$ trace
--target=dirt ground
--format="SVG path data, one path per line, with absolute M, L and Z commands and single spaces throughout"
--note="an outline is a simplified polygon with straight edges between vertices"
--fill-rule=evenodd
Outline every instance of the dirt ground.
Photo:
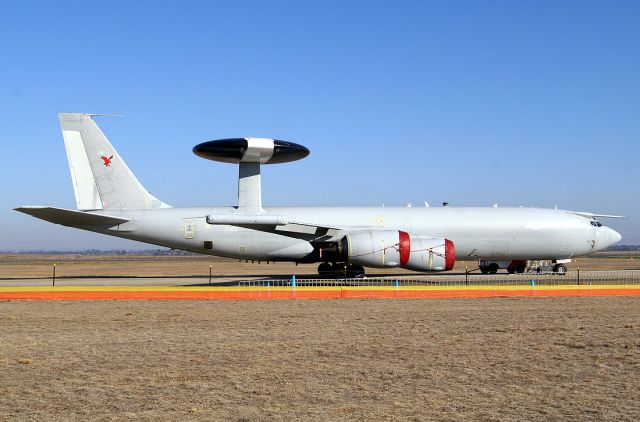
M 0 420 L 124 420 L 408 420 L 640 420 L 640 298 L 590 298 L 422 300 L 211 301 L 0 302 Z
M 290 263 L 255 263 L 205 256 L 94 256 L 72 255 L 22 255 L 0 254 L 0 280 L 22 278 L 26 279 L 51 277 L 53 264 L 56 263 L 56 274 L 58 278 L 71 277 L 107 277 L 122 276 L 145 277 L 203 277 L 208 276 L 211 264 L 213 277 L 220 279 L 243 276 L 249 278 L 264 276 L 271 277 L 290 277 L 293 273 L 300 276 L 309 275 L 317 275 L 317 264 L 297 265 Z M 583 270 L 611 270 L 640 269 L 640 254 L 621 254 L 614 255 L 598 254 L 591 257 L 579 258 L 567 266 L 572 270 L 579 266 Z M 420 273 L 394 268 L 388 269 L 367 269 L 367 275 L 416 275 Z M 477 261 L 458 261 L 452 272 L 465 272 L 465 265 L 471 270 L 477 267 Z

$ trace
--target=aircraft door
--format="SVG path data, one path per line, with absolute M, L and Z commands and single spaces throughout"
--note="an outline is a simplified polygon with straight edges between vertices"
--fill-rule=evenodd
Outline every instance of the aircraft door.
M 184 225 L 184 238 L 187 239 L 194 239 L 196 235 L 196 226 L 195 222 L 185 222 Z

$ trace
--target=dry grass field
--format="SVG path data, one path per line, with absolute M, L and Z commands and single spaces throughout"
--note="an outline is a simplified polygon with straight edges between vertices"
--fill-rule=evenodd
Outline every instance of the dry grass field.
M 638 421 L 640 415 L 640 298 L 588 298 L 427 300 L 189 301 L 0 302 L 0 420 L 488 420 L 587 420 Z
M 26 279 L 51 277 L 52 265 L 56 263 L 56 273 L 58 277 L 108 277 L 119 276 L 142 277 L 201 277 L 208 276 L 210 264 L 215 278 L 224 279 L 243 276 L 249 278 L 264 276 L 268 277 L 299 275 L 317 275 L 317 264 L 297 265 L 290 263 L 255 263 L 205 256 L 94 256 L 72 255 L 22 255 L 0 254 L 0 280 L 5 279 L 22 278 Z M 598 254 L 591 257 L 577 259 L 568 266 L 570 270 L 579 266 L 582 270 L 607 270 L 640 269 L 640 255 L 621 254 L 615 255 Z M 405 270 L 393 269 L 367 269 L 367 275 L 416 275 L 417 273 Z M 477 261 L 456 262 L 453 272 L 464 272 L 467 265 L 470 270 L 477 268 Z

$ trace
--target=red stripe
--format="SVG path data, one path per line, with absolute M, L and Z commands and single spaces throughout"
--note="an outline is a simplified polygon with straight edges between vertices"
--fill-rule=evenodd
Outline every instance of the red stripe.
M 403 231 L 399 231 L 399 243 L 400 263 L 402 267 L 408 263 L 411 251 L 410 241 L 410 237 L 408 233 Z
M 455 248 L 453 242 L 447 239 L 445 239 L 445 270 L 448 271 L 452 269 L 453 269 L 455 262 Z

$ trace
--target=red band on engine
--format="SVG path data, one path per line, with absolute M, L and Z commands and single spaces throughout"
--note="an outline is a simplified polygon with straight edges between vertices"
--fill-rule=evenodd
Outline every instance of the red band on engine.
M 408 263 L 411 251 L 410 241 L 410 237 L 408 233 L 403 231 L 399 231 L 399 244 L 400 264 L 403 266 Z
M 445 239 L 445 270 L 448 271 L 453 269 L 455 262 L 455 247 L 452 241 Z

